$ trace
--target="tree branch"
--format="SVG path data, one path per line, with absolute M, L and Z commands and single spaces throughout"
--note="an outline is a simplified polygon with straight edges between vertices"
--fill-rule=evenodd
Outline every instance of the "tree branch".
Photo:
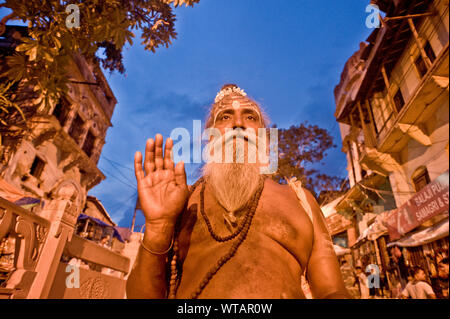
M 6 30 L 6 22 L 15 17 L 15 14 L 13 13 L 7 14 L 9 15 L 4 16 L 0 22 L 0 37 Z
M 76 84 L 82 84 L 91 85 L 95 85 L 99 86 L 100 84 L 96 82 L 90 82 L 80 81 L 76 81 L 70 80 L 69 82 Z

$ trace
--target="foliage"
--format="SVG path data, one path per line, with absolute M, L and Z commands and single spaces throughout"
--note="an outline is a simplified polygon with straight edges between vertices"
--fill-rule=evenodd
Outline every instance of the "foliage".
M 141 31 L 142 43 L 146 49 L 153 52 L 160 47 L 168 47 L 176 37 L 174 8 L 181 5 L 192 6 L 200 0 L 78 0 L 72 1 L 50 0 L 5 0 L 0 6 L 12 10 L 11 14 L 4 17 L 0 23 L 0 36 L 3 32 L 7 21 L 20 20 L 28 24 L 28 36 L 21 38 L 12 55 L 6 57 L 7 71 L 0 76 L 7 77 L 2 82 L 15 83 L 22 80 L 42 99 L 37 101 L 37 107 L 41 105 L 48 106 L 51 101 L 56 101 L 67 89 L 68 79 L 65 68 L 71 55 L 75 52 L 79 52 L 87 59 L 99 62 L 103 67 L 111 72 L 116 71 L 123 74 L 125 70 L 123 63 L 122 50 L 126 44 L 132 45 L 136 30 Z M 66 7 L 70 4 L 77 4 L 80 14 L 79 27 L 68 28 L 65 21 L 73 11 L 66 12 Z M 10 108 L 12 101 L 8 99 L 7 85 L 0 88 L 1 104 L 4 108 Z M 0 116 L 8 114 L 2 111 Z
M 21 109 L 15 102 L 12 102 L 11 93 L 10 89 L 13 83 L 11 82 L 7 82 L 9 83 L 0 83 L 0 111 L 5 114 L 9 114 L 11 109 L 15 109 L 16 110 L 20 113 L 23 118 L 25 117 L 22 110 Z M 0 116 L 0 123 L 4 125 L 8 125 L 7 124 Z
M 292 126 L 287 129 L 279 129 L 278 133 L 279 137 L 278 150 L 279 154 L 278 169 L 277 173 L 273 175 L 273 179 L 281 183 L 286 183 L 286 178 L 289 179 L 295 177 L 302 182 L 303 186 L 308 189 L 314 194 L 325 193 L 328 200 L 330 196 L 334 196 L 342 190 L 343 186 L 345 186 L 344 179 L 338 177 L 320 173 L 317 167 L 326 156 L 329 149 L 337 147 L 333 143 L 333 138 L 326 129 L 321 128 L 316 125 L 312 125 L 305 122 L 296 126 Z

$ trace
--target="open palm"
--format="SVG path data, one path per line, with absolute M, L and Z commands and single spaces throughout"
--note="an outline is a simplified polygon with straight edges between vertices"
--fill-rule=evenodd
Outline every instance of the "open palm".
M 146 219 L 146 224 L 165 223 L 175 223 L 177 217 L 183 209 L 188 198 L 189 193 L 186 181 L 186 175 L 183 161 L 179 162 L 175 167 L 172 158 L 172 153 L 173 141 L 169 138 L 166 142 L 163 157 L 163 135 L 157 134 L 154 139 L 149 139 L 146 144 L 144 165 L 142 167 L 142 155 L 139 151 L 135 155 L 135 171 L 137 182 L 139 198 L 142 210 Z

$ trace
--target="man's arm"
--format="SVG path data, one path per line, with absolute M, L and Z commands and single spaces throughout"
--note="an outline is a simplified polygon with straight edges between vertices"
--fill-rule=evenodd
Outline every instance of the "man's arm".
M 167 254 L 153 254 L 146 250 L 140 245 L 138 254 L 131 272 L 127 280 L 126 289 L 128 299 L 161 299 L 167 297 L 166 270 L 166 262 Z M 166 225 L 157 228 L 153 227 L 146 228 L 144 236 L 143 243 L 146 247 L 156 252 L 165 252 L 170 246 L 174 229 L 173 225 Z
M 410 297 L 409 290 L 410 284 L 409 282 L 403 290 L 402 289 L 401 295 L 402 299 L 408 299 Z
M 173 242 L 174 227 L 178 216 L 182 211 L 189 196 L 189 192 L 186 182 L 186 176 L 183 162 L 178 163 L 175 167 L 172 158 L 173 141 L 169 138 L 166 143 L 163 157 L 163 137 L 158 133 L 154 139 L 149 139 L 146 146 L 145 159 L 142 166 L 142 155 L 139 151 L 135 155 L 135 172 L 139 199 L 146 221 L 144 238 L 139 250 L 135 263 L 127 281 L 126 291 L 128 298 L 167 298 L 166 267 L 167 252 Z
M 350 299 L 351 297 L 344 285 L 338 262 L 331 239 L 327 230 L 326 223 L 320 208 L 315 199 L 310 192 L 305 190 L 307 201 L 311 208 L 314 237 L 313 245 L 307 267 L 307 276 L 310 284 L 313 297 L 319 299 Z
M 436 296 L 432 287 L 427 283 L 423 282 L 423 289 L 424 289 L 428 299 L 436 299 Z

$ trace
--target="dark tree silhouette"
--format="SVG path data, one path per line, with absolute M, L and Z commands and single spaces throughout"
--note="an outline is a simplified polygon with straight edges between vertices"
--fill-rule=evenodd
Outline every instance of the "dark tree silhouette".
M 337 146 L 333 144 L 333 138 L 326 129 L 305 122 L 296 126 L 292 126 L 286 129 L 279 129 L 278 133 L 279 137 L 278 150 L 279 154 L 278 171 L 271 177 L 279 183 L 286 183 L 286 178 L 289 179 L 295 177 L 302 182 L 303 186 L 311 191 L 321 202 L 325 202 L 329 201 L 345 191 L 347 186 L 345 179 L 321 173 L 316 164 L 320 164 L 327 155 L 327 151 Z

